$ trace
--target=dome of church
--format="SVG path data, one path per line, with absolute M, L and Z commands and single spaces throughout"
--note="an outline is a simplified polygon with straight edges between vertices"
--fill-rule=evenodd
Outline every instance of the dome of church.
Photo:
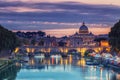
M 88 27 L 84 25 L 83 24 L 80 28 L 80 30 L 88 30 Z
M 84 22 L 83 23 L 82 25 L 79 29 L 79 33 L 88 33 L 89 31 L 88 32 L 88 27 L 86 26 Z

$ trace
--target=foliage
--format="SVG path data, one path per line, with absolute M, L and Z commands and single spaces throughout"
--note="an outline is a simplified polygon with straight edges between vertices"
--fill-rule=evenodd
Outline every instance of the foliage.
M 90 49 L 89 49 L 85 51 L 85 55 L 86 57 L 89 56 L 90 53 L 95 52 L 94 50 Z
M 118 22 L 112 27 L 110 32 L 109 35 L 110 40 L 109 41 L 110 44 L 114 50 L 120 50 L 120 21 Z
M 44 44 L 44 40 L 42 38 L 39 43 L 38 42 L 39 46 L 43 46 Z
M 21 41 L 22 45 L 29 45 L 30 43 L 30 41 L 28 39 L 24 38 L 23 38 L 19 41 Z
M 65 47 L 66 46 L 66 42 L 61 41 L 57 43 L 59 44 L 58 45 L 61 47 Z
M 98 38 L 95 38 L 94 41 L 99 42 L 103 41 L 104 40 L 108 40 L 106 38 L 102 37 Z
M 86 57 L 89 56 L 89 52 L 86 51 L 84 54 Z
M 32 38 L 37 35 L 37 36 L 42 37 L 46 36 L 46 33 L 41 31 L 35 32 L 22 32 L 18 31 L 17 33 L 16 31 L 16 35 L 20 37 L 27 38 Z
M 6 29 L 2 26 L 0 24 L 0 51 L 3 50 L 12 50 L 10 51 L 14 50 L 18 45 L 19 47 L 19 41 L 15 34 L 12 32 Z
M 47 34 L 44 32 L 40 31 L 36 32 L 40 35 L 38 36 L 45 36 Z
M 31 42 L 32 45 L 35 45 L 36 44 L 36 40 L 34 39 L 32 39 Z

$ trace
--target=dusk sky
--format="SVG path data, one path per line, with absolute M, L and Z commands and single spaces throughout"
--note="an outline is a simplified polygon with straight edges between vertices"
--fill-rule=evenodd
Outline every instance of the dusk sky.
M 104 34 L 108 33 L 110 29 L 114 24 L 116 22 L 120 19 L 120 0 L 0 0 L 0 24 L 4 26 L 8 29 L 15 31 L 17 30 L 21 30 L 26 31 L 26 30 L 31 31 L 41 30 L 46 32 L 48 34 L 54 35 L 59 37 L 60 36 L 66 35 L 70 35 L 74 33 L 78 30 L 82 23 L 84 21 L 88 27 L 90 31 L 91 31 L 95 34 Z

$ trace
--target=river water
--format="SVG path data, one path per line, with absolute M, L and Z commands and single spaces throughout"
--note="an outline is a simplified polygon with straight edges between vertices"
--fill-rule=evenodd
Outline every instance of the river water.
M 119 74 L 116 72 L 115 72 L 109 68 L 105 68 L 98 66 L 94 66 L 86 65 L 84 58 L 82 58 L 78 60 L 74 60 L 71 58 L 65 58 L 67 59 L 59 58 L 49 58 L 45 59 L 39 58 L 31 58 L 28 63 L 17 63 L 14 65 L 18 68 L 13 68 L 13 69 L 10 73 L 14 71 L 14 76 L 13 74 L 11 78 L 10 74 L 8 79 L 8 76 L 4 78 L 0 79 L 1 80 L 120 80 L 120 74 Z M 7 71 L 10 70 L 9 68 Z M 16 69 L 18 70 L 15 70 Z

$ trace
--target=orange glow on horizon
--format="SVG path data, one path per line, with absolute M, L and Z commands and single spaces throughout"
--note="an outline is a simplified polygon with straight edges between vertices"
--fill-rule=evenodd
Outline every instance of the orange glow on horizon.
M 74 28 L 70 28 L 68 29 L 57 29 L 47 30 L 43 30 L 49 35 L 50 34 L 52 36 L 60 37 L 65 36 L 69 36 L 74 34 L 80 30 L 78 28 L 72 29 Z M 110 27 L 105 27 L 107 28 L 89 28 L 89 32 L 91 32 L 96 35 L 103 34 L 108 34 L 110 31 Z
M 44 30 L 40 30 L 46 32 L 47 35 L 56 36 L 56 37 L 69 36 L 74 34 L 79 31 L 79 28 L 70 28 L 66 29 L 52 29 Z M 96 35 L 103 34 L 108 34 L 110 31 L 110 27 L 106 27 L 102 28 L 98 27 L 100 28 L 93 27 L 91 28 L 89 28 L 89 32 L 91 32 Z M 29 32 L 27 31 L 32 32 L 36 32 L 39 30 L 20 30 L 18 31 L 25 32 Z M 18 30 L 13 30 L 13 32 L 16 32 Z

